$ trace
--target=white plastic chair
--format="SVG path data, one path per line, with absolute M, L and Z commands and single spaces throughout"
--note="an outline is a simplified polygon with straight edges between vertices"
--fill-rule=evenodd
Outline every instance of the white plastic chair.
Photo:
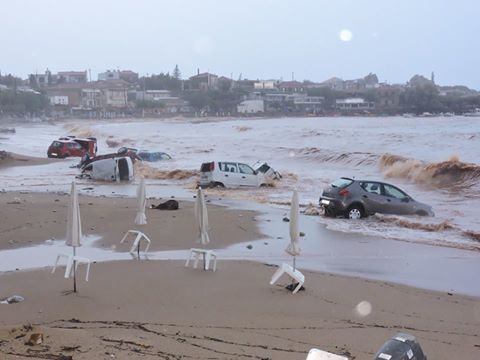
M 285 273 L 298 282 L 298 284 L 292 293 L 293 294 L 297 293 L 303 285 L 305 280 L 304 276 L 299 270 L 295 269 L 295 270 L 289 265 L 285 263 L 282 263 L 278 268 L 271 278 L 270 285 L 272 285 L 276 283 L 281 276 Z
M 57 256 L 56 261 L 51 273 L 53 274 L 55 271 L 59 261 L 62 257 L 67 259 L 65 272 L 64 277 L 67 278 L 71 275 L 73 268 L 73 264 L 75 261 L 75 271 L 76 271 L 80 263 L 83 263 L 87 265 L 86 278 L 87 283 L 89 278 L 90 263 L 91 265 L 90 259 L 76 256 L 68 255 L 63 253 L 59 253 Z
M 310 350 L 306 360 L 348 360 L 348 358 L 346 357 L 334 354 L 321 350 L 314 348 Z
M 212 271 L 216 271 L 217 254 L 212 250 L 193 248 L 191 250 L 190 248 L 190 253 L 188 258 L 185 264 L 185 267 L 188 267 L 190 261 L 194 256 L 195 258 L 193 268 L 197 268 L 200 256 L 203 256 L 204 267 L 204 271 L 209 269 L 210 260 L 212 259 L 213 260 L 213 264 Z
M 138 249 L 138 253 L 140 250 L 140 242 L 143 240 L 147 242 L 147 244 L 145 248 L 144 253 L 146 255 L 149 249 L 151 242 L 151 241 L 143 232 L 136 230 L 128 230 L 120 242 L 121 243 L 123 243 L 127 238 L 129 234 L 131 234 L 136 235 L 135 239 L 129 252 L 133 255 Z

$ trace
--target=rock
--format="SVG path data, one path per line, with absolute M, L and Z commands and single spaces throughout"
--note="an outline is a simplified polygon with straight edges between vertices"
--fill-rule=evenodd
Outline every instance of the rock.
M 31 333 L 30 339 L 24 344 L 30 346 L 39 345 L 43 343 L 43 334 L 41 333 L 33 333 L 32 335 Z
M 306 215 L 312 216 L 316 216 L 320 215 L 320 210 L 316 208 L 313 204 L 310 203 L 305 209 L 303 212 Z
M 245 247 L 250 250 L 254 247 L 250 244 Z
M 301 237 L 305 237 L 305 233 L 303 232 L 299 232 L 299 236 Z
M 289 218 L 287 217 L 285 217 L 281 220 L 285 222 L 290 222 Z

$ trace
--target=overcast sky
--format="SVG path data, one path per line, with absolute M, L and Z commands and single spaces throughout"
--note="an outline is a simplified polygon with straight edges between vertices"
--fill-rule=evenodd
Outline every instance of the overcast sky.
M 480 90 L 480 51 L 478 37 L 480 33 L 480 0 L 196 0 L 86 0 L 78 1 L 56 0 L 3 0 L 0 4 L 0 72 L 11 73 L 24 77 L 35 72 L 91 69 L 92 77 L 107 69 L 131 69 L 142 75 L 170 71 L 178 64 L 184 78 L 194 75 L 198 69 L 236 78 L 277 78 L 303 80 L 322 81 L 333 76 L 349 79 L 361 77 L 371 72 L 376 73 L 381 81 L 392 83 L 404 83 L 415 73 L 429 77 L 434 70 L 437 83 L 448 85 L 461 83 Z

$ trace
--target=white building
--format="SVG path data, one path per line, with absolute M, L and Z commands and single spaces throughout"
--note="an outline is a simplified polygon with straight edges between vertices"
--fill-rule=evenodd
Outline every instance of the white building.
M 120 71 L 118 70 L 108 70 L 106 71 L 98 74 L 98 79 L 99 81 L 118 80 L 120 79 Z
M 264 101 L 262 100 L 244 100 L 246 101 L 242 101 L 237 107 L 237 110 L 239 113 L 248 114 L 263 113 L 265 110 L 264 105 Z
M 365 110 L 374 109 L 375 105 L 374 102 L 369 102 L 362 98 L 348 98 L 346 99 L 340 99 L 336 100 L 336 109 L 339 110 L 353 111 L 356 110 Z
M 66 106 L 69 104 L 68 97 L 69 96 L 62 96 L 57 95 L 53 96 L 49 96 L 50 104 L 54 106 L 57 105 L 62 105 Z
M 260 90 L 263 89 L 268 89 L 273 90 L 271 89 L 276 89 L 276 84 L 279 82 L 275 80 L 261 80 L 254 83 L 254 89 Z

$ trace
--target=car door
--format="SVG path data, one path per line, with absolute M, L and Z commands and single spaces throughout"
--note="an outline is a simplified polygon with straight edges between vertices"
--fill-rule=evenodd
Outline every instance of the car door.
M 364 204 L 365 210 L 368 214 L 379 213 L 384 213 L 387 203 L 385 196 L 382 195 L 382 184 L 377 182 L 361 182 L 361 187 L 364 191 L 361 196 L 361 200 Z
M 387 201 L 385 213 L 392 214 L 404 215 L 413 214 L 415 211 L 410 201 L 410 197 L 402 191 L 394 186 L 387 184 L 383 184 L 384 195 Z
M 242 186 L 242 183 L 238 169 L 237 163 L 233 162 L 221 162 L 220 165 L 220 170 L 219 174 L 221 179 L 215 180 L 222 183 L 226 186 L 234 186 L 232 187 Z
M 259 185 L 258 182 L 258 178 L 257 174 L 249 165 L 241 163 L 238 163 L 238 167 L 240 175 L 240 181 L 243 187 L 244 186 L 251 186 L 256 187 Z

